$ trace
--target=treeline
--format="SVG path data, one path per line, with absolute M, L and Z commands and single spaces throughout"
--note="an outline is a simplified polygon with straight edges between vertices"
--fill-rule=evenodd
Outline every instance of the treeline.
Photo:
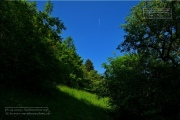
M 51 13 L 53 9 L 53 4 L 49 1 L 45 4 L 43 11 L 38 11 L 36 7 L 36 2 L 18 1 L 1 1 L 0 2 L 0 61 L 0 86 L 9 87 L 19 87 L 33 91 L 37 91 L 41 88 L 50 86 L 54 87 L 58 84 L 64 84 L 76 88 L 85 90 L 99 94 L 101 96 L 107 96 L 110 100 L 110 105 L 114 108 L 113 115 L 114 119 L 139 119 L 155 120 L 164 119 L 180 119 L 180 45 L 180 2 L 176 1 L 161 1 L 141 2 L 136 6 L 132 8 L 129 16 L 127 16 L 125 24 L 121 26 L 125 31 L 124 41 L 118 47 L 119 51 L 127 53 L 124 56 L 109 58 L 109 63 L 104 63 L 103 65 L 106 70 L 104 75 L 100 75 L 94 68 L 92 61 L 88 59 L 83 64 L 83 59 L 78 55 L 72 38 L 68 37 L 64 39 L 60 36 L 62 32 L 66 27 L 60 19 L 52 16 Z M 173 11 L 168 14 L 171 18 L 162 19 L 167 14 L 159 14 L 156 18 L 150 19 L 153 16 L 148 16 L 142 12 L 145 7 L 150 15 L 153 9 L 162 8 L 162 11 L 169 8 Z
M 122 52 L 127 52 L 124 56 L 119 57 L 109 58 L 109 63 L 104 63 L 103 65 L 106 70 L 104 74 L 106 78 L 104 84 L 104 91 L 101 92 L 101 96 L 102 95 L 110 97 L 110 103 L 113 107 L 115 111 L 114 115 L 116 119 L 129 120 L 145 120 L 175 120 L 180 119 L 180 50 L 180 2 L 176 1 L 142 1 L 136 6 L 131 9 L 131 13 L 126 19 L 126 23 L 121 26 L 125 31 L 126 35 L 124 36 L 125 40 L 117 48 Z M 155 15 L 152 10 L 167 10 L 170 8 L 173 12 L 169 11 L 169 17 L 167 14 L 163 13 L 156 15 L 152 20 L 151 16 L 143 16 L 146 14 L 141 11 L 145 8 L 149 15 Z
M 22 87 L 27 89 L 34 90 L 46 86 L 54 86 L 57 84 L 65 84 L 69 86 L 83 89 L 88 87 L 92 83 L 86 82 L 86 84 L 82 81 L 87 81 L 88 75 L 90 71 L 86 71 L 83 63 L 83 59 L 76 53 L 76 49 L 72 38 L 70 37 L 64 39 L 60 36 L 63 30 L 66 30 L 66 28 L 62 21 L 58 18 L 51 15 L 53 9 L 53 5 L 49 0 L 45 5 L 43 11 L 38 11 L 36 6 L 36 2 L 31 2 L 19 0 L 17 1 L 6 1 L 2 0 L 4 1 L 0 1 L 0 29 L 1 27 L 0 36 L 0 79 L 1 85 L 6 86 Z M 97 72 L 93 74 L 98 76 Z

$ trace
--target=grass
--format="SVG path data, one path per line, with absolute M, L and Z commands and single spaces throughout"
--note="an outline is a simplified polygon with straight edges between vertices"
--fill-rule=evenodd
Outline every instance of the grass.
M 108 100 L 108 98 L 104 98 L 100 99 L 94 94 L 89 93 L 84 91 L 73 89 L 66 86 L 60 86 L 56 87 L 59 89 L 54 90 L 50 90 L 42 92 L 33 93 L 26 90 L 23 90 L 19 88 L 13 88 L 9 89 L 2 87 L 0 87 L 0 120 L 110 120 L 111 118 L 108 113 L 109 109 L 111 108 L 107 106 Z M 48 107 L 50 112 L 50 115 L 5 115 L 5 107 Z M 49 94 L 50 92 L 54 94 Z
M 61 86 L 63 85 L 57 87 L 61 90 L 59 91 L 61 91 L 68 94 L 69 95 L 79 100 L 79 101 L 83 101 L 90 105 L 92 105 L 96 106 L 105 110 L 110 110 L 111 108 L 112 107 L 108 106 L 109 99 L 107 98 L 100 98 L 95 94 L 90 93 L 82 90 L 79 90 L 67 87 L 68 86 Z

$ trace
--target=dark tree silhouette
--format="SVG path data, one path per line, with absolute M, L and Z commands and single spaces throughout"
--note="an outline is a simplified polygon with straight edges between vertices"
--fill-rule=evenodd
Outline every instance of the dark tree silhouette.
M 87 59 L 85 63 L 85 68 L 88 72 L 92 70 L 94 70 L 94 68 L 93 64 L 90 59 Z

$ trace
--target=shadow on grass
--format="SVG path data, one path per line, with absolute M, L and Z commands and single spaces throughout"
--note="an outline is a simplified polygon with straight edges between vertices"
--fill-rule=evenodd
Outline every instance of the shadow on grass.
M 111 119 L 109 115 L 108 116 L 108 112 L 103 109 L 93 105 L 87 103 L 87 101 L 81 100 L 79 100 L 67 94 L 60 91 L 61 90 L 55 89 L 49 90 L 42 92 L 33 93 L 26 90 L 20 89 L 9 89 L 0 87 L 0 112 L 1 110 L 0 116 L 0 120 L 107 120 Z M 50 112 L 50 115 L 5 115 L 5 107 L 48 107 Z

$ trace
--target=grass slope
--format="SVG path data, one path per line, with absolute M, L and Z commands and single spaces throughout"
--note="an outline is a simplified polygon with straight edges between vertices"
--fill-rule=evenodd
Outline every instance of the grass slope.
M 61 91 L 68 94 L 69 95 L 79 100 L 80 101 L 82 101 L 90 105 L 93 105 L 97 107 L 101 108 L 105 110 L 110 110 L 111 108 L 112 107 L 108 106 L 108 103 L 109 99 L 107 98 L 98 98 L 98 96 L 94 94 L 81 90 L 79 90 L 67 87 L 68 86 L 61 86 L 63 85 L 57 87 L 61 90 L 59 91 Z
M 100 99 L 94 94 L 89 93 L 84 91 L 73 89 L 66 86 L 58 86 L 57 90 L 51 90 L 41 92 L 35 91 L 38 93 L 34 93 L 24 90 L 15 88 L 13 89 L 0 88 L 0 120 L 107 120 L 111 119 L 109 115 L 108 116 L 108 111 L 111 108 L 107 106 L 108 99 L 106 98 Z M 50 115 L 5 115 L 5 107 L 48 107 L 50 112 Z M 50 92 L 54 94 L 52 96 Z

